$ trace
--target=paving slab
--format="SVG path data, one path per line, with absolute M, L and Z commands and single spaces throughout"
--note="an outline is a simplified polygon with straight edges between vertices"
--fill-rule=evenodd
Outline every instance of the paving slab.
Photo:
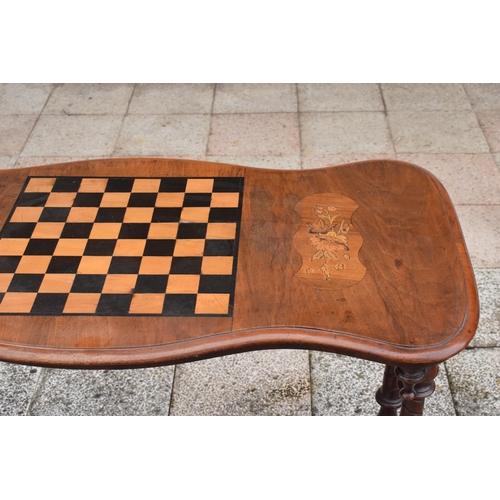
M 340 355 L 315 351 L 311 351 L 311 379 L 313 415 L 324 416 L 375 416 L 380 408 L 375 399 L 375 394 L 382 382 L 384 369 L 384 365 Z M 452 399 L 444 367 L 441 367 L 436 380 L 436 389 L 433 395 L 426 400 L 424 414 L 428 416 L 445 415 L 455 415 Z
M 4 169 L 11 168 L 15 166 L 17 160 L 17 156 L 0 156 L 0 169 Z
M 390 111 L 400 110 L 437 111 L 471 110 L 471 105 L 462 85 L 457 83 L 429 83 L 417 84 L 391 83 L 389 84 L 381 84 L 381 88 L 387 110 Z
M 215 415 L 219 416 L 264 415 L 311 415 L 309 364 L 308 351 L 294 350 L 273 350 L 251 352 L 221 357 L 177 366 L 176 369 L 170 415 Z
M 457 414 L 450 386 L 446 367 L 444 363 L 439 365 L 439 371 L 435 381 L 436 386 L 435 391 L 427 400 L 426 398 L 424 413 L 428 416 L 456 416 Z
M 352 84 L 340 83 L 305 83 L 298 84 L 299 112 L 324 112 L 347 111 L 384 111 L 384 106 L 380 89 L 378 84 L 368 83 Z
M 43 109 L 54 87 L 54 84 L 46 83 L 0 83 L 0 114 L 15 115 L 38 115 Z
M 474 268 L 491 268 L 500 267 L 500 205 L 459 205 L 455 206 L 463 233 L 465 237 L 466 243 Z
M 212 109 L 215 85 L 210 83 L 197 83 L 189 84 L 167 83 L 147 83 L 136 85 L 130 104 L 128 111 L 129 114 L 149 115 L 156 115 L 183 114 L 187 113 L 192 114 L 210 114 Z
M 129 370 L 82 370 L 70 370 L 46 369 L 42 383 L 31 405 L 30 415 L 61 416 L 122 416 L 126 415 L 143 416 L 153 416 L 168 415 L 174 367 L 165 367 Z
M 488 145 L 474 113 L 469 111 L 412 111 L 388 111 L 388 120 L 394 142 L 396 153 L 490 153 Z
M 221 114 L 212 116 L 210 135 L 208 143 L 208 155 L 217 156 L 263 156 L 270 155 L 274 156 L 295 155 L 300 155 L 298 118 L 296 113 L 250 113 L 246 114 Z
M 475 348 L 465 350 L 453 358 L 447 361 L 446 365 L 452 391 L 458 415 L 473 416 L 477 415 L 500 416 L 500 348 Z
M 476 113 L 479 123 L 489 145 L 491 152 L 496 153 L 500 153 L 500 110 L 495 111 L 479 111 Z
M 125 114 L 134 88 L 134 84 L 70 83 L 56 85 L 43 111 L 43 114 L 64 114 L 68 115 L 77 114 L 84 114 L 99 115 L 112 114 L 116 115 Z
M 82 156 L 37 156 L 33 157 L 27 156 L 26 157 L 22 156 L 18 157 L 15 163 L 15 168 L 23 168 L 40 166 L 47 165 L 52 165 L 56 164 L 87 160 L 103 158 L 99 156 L 90 157 L 92 156 Z
M 216 85 L 213 113 L 246 113 L 297 112 L 298 108 L 297 103 L 297 94 L 296 85 L 292 83 L 277 84 L 261 83 L 254 84 L 234 83 L 223 83 Z
M 210 125 L 210 115 L 194 114 L 184 115 L 130 115 L 126 117 L 113 156 L 161 156 L 165 157 L 183 155 L 205 155 Z
M 0 156 L 16 156 L 21 152 L 35 124 L 37 117 L 34 115 L 0 115 Z
M 253 167 L 275 169 L 285 170 L 290 169 L 292 170 L 301 168 L 301 160 L 300 155 L 287 155 L 281 156 L 264 155 L 260 156 L 206 156 L 204 160 L 214 162 Z
M 473 109 L 476 110 L 500 110 L 500 83 L 467 83 L 463 85 Z
M 122 117 L 110 115 L 99 116 L 95 115 L 76 115 L 72 116 L 60 115 L 41 115 L 20 156 L 110 156 L 114 148 L 122 122 Z
M 25 415 L 27 411 L 41 373 L 41 369 L 36 367 L 26 366 L 0 362 L 0 416 L 12 416 Z
M 303 155 L 318 155 L 352 153 L 389 154 L 394 153 L 390 133 L 384 113 L 380 112 L 351 112 L 321 113 L 300 113 L 301 146 Z
M 480 318 L 477 331 L 473 339 L 470 344 L 470 347 L 500 347 L 500 269 L 475 269 L 475 273 L 480 302 Z
M 491 154 L 398 154 L 396 159 L 415 164 L 428 170 L 440 180 L 448 192 L 454 204 L 500 204 L 500 172 Z
M 313 415 L 324 416 L 371 416 L 376 415 L 380 407 L 375 400 L 375 393 L 381 384 L 384 368 L 382 364 L 375 363 L 330 353 L 311 351 L 311 372 L 312 406 Z
M 494 154 L 493 155 L 493 156 L 497 165 L 499 168 L 500 170 L 500 154 L 496 153 Z

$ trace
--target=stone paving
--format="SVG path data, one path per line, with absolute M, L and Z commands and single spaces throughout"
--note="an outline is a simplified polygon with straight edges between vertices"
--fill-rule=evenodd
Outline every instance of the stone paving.
M 0 168 L 16 168 L 91 158 L 137 156 L 179 157 L 279 169 L 305 169 L 375 158 L 394 158 L 415 163 L 433 172 L 441 180 L 455 203 L 476 273 L 481 303 L 481 321 L 475 338 L 465 351 L 440 366 L 436 392 L 426 403 L 427 415 L 500 415 L 500 84 L 61 84 L 0 84 Z M 373 393 L 380 384 L 383 366 L 332 354 L 302 351 L 282 350 L 241 354 L 176 366 L 122 371 L 66 371 L 0 363 L 0 415 L 372 415 L 378 412 Z

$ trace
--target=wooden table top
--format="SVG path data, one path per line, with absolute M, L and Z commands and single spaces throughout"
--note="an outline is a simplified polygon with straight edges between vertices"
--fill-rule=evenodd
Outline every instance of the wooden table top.
M 318 349 L 396 365 L 428 365 L 443 361 L 461 351 L 470 341 L 477 328 L 479 305 L 473 272 L 454 208 L 444 188 L 431 173 L 405 162 L 378 160 L 305 171 L 279 171 L 193 161 L 158 159 L 107 159 L 0 171 L 0 360 L 43 366 L 86 368 L 118 368 L 162 365 L 251 350 L 273 348 Z

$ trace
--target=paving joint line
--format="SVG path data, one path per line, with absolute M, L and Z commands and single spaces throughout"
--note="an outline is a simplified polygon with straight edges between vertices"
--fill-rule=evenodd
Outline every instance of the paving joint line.
M 41 367 L 35 386 L 25 411 L 25 416 L 32 416 L 31 412 L 33 406 L 41 391 L 46 379 L 48 375 L 48 369 Z
M 460 414 L 458 410 L 452 385 L 449 374 L 449 372 L 445 361 L 443 364 L 444 370 L 448 384 L 449 389 L 455 414 L 455 416 L 460 416 Z
M 41 116 L 47 105 L 47 104 L 51 97 L 54 91 L 57 87 L 61 86 L 61 84 L 54 84 L 41 110 L 38 114 L 34 124 L 33 125 L 24 143 L 17 156 L 16 162 L 14 166 L 17 166 L 17 163 L 22 155 L 23 152 L 35 128 L 39 121 Z
M 171 416 L 172 404 L 173 401 L 174 385 L 177 369 L 177 365 L 173 365 L 173 372 L 171 382 L 171 386 L 170 395 L 168 403 L 168 407 L 167 416 Z
M 119 142 L 121 134 L 123 129 L 125 118 L 130 115 L 129 114 L 130 105 L 135 93 L 137 85 L 135 82 L 129 99 L 129 100 L 127 104 L 127 109 L 126 109 L 124 114 L 123 114 L 119 130 L 110 156 L 115 157 L 117 145 Z M 107 113 L 105 116 L 109 116 Z
M 310 403 L 310 416 L 316 416 L 314 415 L 313 402 L 313 391 L 312 370 L 312 357 L 310 349 L 308 352 L 308 363 L 309 371 L 308 369 L 309 379 L 309 383 Z
M 210 139 L 212 132 L 212 125 L 214 114 L 214 108 L 216 95 L 217 87 L 218 83 L 214 83 L 214 86 L 212 94 L 212 102 L 209 117 L 210 115 L 209 129 L 208 131 L 206 144 L 205 151 L 205 156 L 206 158 L 209 154 L 209 145 Z
M 296 83 L 295 86 L 296 90 L 297 112 L 298 131 L 299 139 L 299 152 L 300 166 L 300 170 L 308 170 L 304 168 L 303 157 L 302 150 L 303 152 L 302 143 L 301 112 L 300 106 L 299 91 L 298 83 Z

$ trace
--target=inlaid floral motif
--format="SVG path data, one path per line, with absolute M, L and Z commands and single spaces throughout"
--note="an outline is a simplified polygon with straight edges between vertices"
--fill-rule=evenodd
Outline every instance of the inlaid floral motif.
M 319 269 L 324 276 L 323 280 L 330 280 L 333 272 L 345 270 L 347 263 L 351 258 L 349 251 L 349 239 L 348 234 L 350 226 L 344 217 L 340 220 L 340 215 L 335 213 L 338 207 L 332 205 L 326 206 L 316 205 L 313 210 L 317 220 L 311 223 L 307 223 L 310 235 L 309 240 L 315 250 L 311 258 L 311 261 L 321 260 L 322 264 Z M 314 273 L 314 268 L 308 268 L 305 273 L 310 274 Z
M 359 259 L 363 238 L 357 225 L 355 215 L 359 206 L 354 200 L 338 193 L 328 192 L 311 194 L 303 198 L 295 205 L 294 210 L 300 215 L 301 223 L 293 238 L 293 245 L 300 255 L 302 259 L 300 267 L 295 274 L 296 278 L 306 285 L 329 290 L 341 290 L 356 285 L 365 275 L 366 269 Z

